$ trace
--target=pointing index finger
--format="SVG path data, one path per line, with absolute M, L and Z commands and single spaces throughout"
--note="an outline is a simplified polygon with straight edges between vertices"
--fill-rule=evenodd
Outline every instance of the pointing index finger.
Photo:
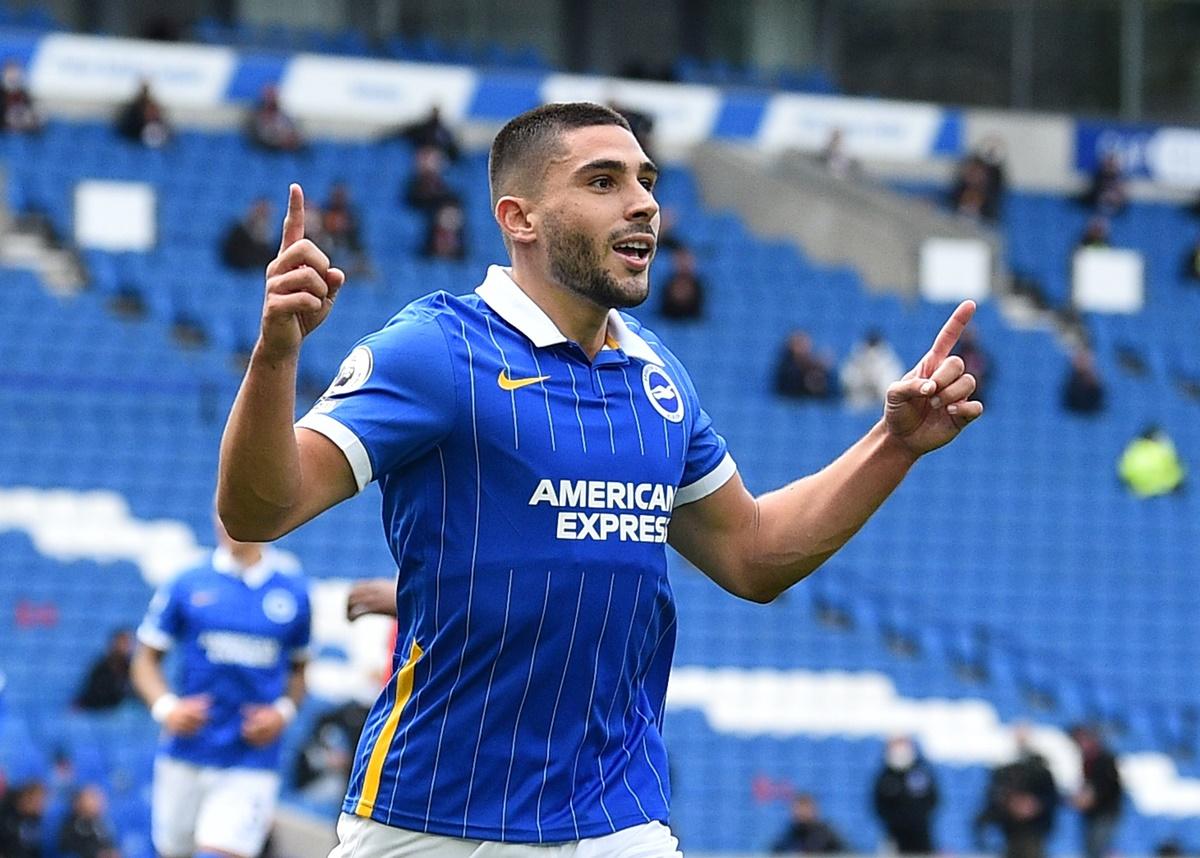
M 289 187 L 289 195 L 287 211 L 283 224 L 280 252 L 281 253 L 291 245 L 304 237 L 305 228 L 304 219 L 304 198 L 301 186 L 297 183 L 292 183 Z
M 975 301 L 967 300 L 960 303 L 945 323 L 935 339 L 931 348 L 921 363 L 919 375 L 928 378 L 949 355 L 976 311 Z

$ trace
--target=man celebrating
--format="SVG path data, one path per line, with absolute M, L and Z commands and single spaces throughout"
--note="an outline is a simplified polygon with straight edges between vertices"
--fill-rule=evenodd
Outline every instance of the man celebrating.
M 530 844 L 564 844 L 555 856 L 679 855 L 667 825 L 670 789 L 661 726 L 676 625 L 664 547 L 667 541 L 732 594 L 767 603 L 815 569 L 859 529 L 922 454 L 944 445 L 983 411 L 960 359 L 948 355 L 975 309 L 969 302 L 957 308 L 922 362 L 889 390 L 884 419 L 825 470 L 757 499 L 749 494 L 682 365 L 654 334 L 620 311 L 645 301 L 660 220 L 653 191 L 658 172 L 618 113 L 593 104 L 554 104 L 535 109 L 510 121 L 492 142 L 489 169 L 493 210 L 511 257 L 512 268 L 493 267 L 472 295 L 433 294 L 412 304 L 353 348 L 324 397 L 293 427 L 296 371 L 301 342 L 330 312 L 345 276 L 304 234 L 302 191 L 292 185 L 279 256 L 269 267 L 261 333 L 223 438 L 218 496 L 221 517 L 239 539 L 273 540 L 378 480 L 386 535 L 399 570 L 396 601 L 400 625 L 392 677 L 366 722 L 339 827 L 339 855 L 524 856 Z
M 311 613 L 306 586 L 293 561 L 267 546 L 233 541 L 217 521 L 218 548 L 203 565 L 182 574 L 158 591 L 137 634 L 140 643 L 130 671 L 133 684 L 164 729 L 164 740 L 155 763 L 152 803 L 152 841 L 161 858 L 213 857 L 250 858 L 259 855 L 270 832 L 279 788 L 280 737 L 303 696 Z M 180 652 L 178 682 L 173 693 L 162 671 L 163 656 L 174 647 Z

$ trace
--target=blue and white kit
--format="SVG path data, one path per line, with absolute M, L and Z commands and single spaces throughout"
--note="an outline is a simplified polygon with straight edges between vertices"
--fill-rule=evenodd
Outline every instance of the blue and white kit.
M 271 704 L 285 693 L 292 664 L 306 660 L 310 637 L 311 611 L 306 585 L 293 560 L 266 545 L 260 562 L 243 571 L 226 549 L 218 548 L 206 563 L 175 578 L 157 592 L 137 633 L 140 642 L 160 651 L 177 650 L 179 659 L 174 692 L 181 697 L 205 693 L 211 700 L 206 724 L 190 736 L 164 734 L 163 755 L 198 766 L 222 768 L 277 769 L 280 757 L 280 742 L 255 748 L 240 737 L 246 704 Z
M 652 333 L 624 313 L 609 312 L 607 344 L 591 361 L 500 268 L 493 266 L 475 294 L 459 297 L 437 292 L 410 305 L 351 351 L 327 392 L 298 425 L 328 436 L 346 455 L 360 489 L 375 479 L 382 491 L 383 525 L 397 566 L 399 630 L 393 676 L 375 704 L 360 740 L 344 810 L 394 827 L 456 837 L 519 843 L 556 843 L 589 838 L 668 818 L 670 787 L 661 724 L 675 637 L 675 610 L 664 549 L 672 510 L 714 492 L 736 473 L 723 438 L 715 432 L 683 367 Z

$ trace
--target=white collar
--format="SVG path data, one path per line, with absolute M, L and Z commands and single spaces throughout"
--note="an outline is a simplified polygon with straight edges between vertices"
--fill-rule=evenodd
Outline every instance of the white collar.
M 279 570 L 274 551 L 270 546 L 262 546 L 262 556 L 257 564 L 247 567 L 241 566 L 227 547 L 219 546 L 213 552 L 212 567 L 218 572 L 242 580 L 253 589 L 259 589 Z
M 536 348 L 543 348 L 569 340 L 530 296 L 512 279 L 511 268 L 491 264 L 484 281 L 475 291 L 487 305 L 503 319 L 527 337 Z M 616 346 L 632 358 L 663 366 L 665 362 L 640 335 L 632 331 L 616 309 L 610 309 L 608 313 L 606 347 Z

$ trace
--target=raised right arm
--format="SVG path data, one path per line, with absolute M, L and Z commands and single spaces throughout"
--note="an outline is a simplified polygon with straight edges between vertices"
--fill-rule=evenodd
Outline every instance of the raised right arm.
M 268 266 L 261 329 L 248 368 L 230 414 L 221 443 L 217 493 L 217 511 L 230 536 L 240 541 L 272 541 L 355 493 L 357 486 L 351 467 L 340 449 L 331 440 L 312 430 L 294 428 L 297 367 L 302 339 L 326 319 L 345 277 L 312 242 L 304 238 L 304 204 L 301 186 L 292 184 L 279 254 Z

